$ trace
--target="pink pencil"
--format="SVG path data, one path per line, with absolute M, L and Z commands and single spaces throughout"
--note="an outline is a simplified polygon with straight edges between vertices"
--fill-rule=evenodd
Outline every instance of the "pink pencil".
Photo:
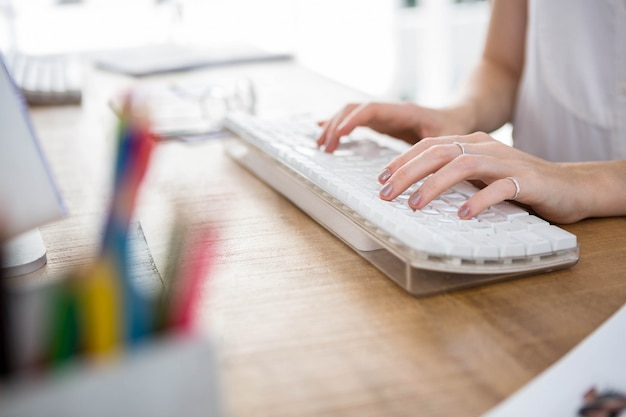
M 190 332 L 193 327 L 196 309 L 199 301 L 202 289 L 202 284 L 207 277 L 216 255 L 215 248 L 215 240 L 213 234 L 210 230 L 205 230 L 192 238 L 185 246 L 187 247 L 179 270 L 180 274 L 176 279 L 174 291 L 174 299 L 171 306 L 173 310 L 171 312 L 171 324 L 173 328 L 185 332 Z

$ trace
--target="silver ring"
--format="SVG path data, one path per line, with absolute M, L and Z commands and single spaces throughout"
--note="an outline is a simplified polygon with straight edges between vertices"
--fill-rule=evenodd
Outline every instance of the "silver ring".
M 461 151 L 461 155 L 467 154 L 466 153 L 465 149 L 462 143 L 458 142 L 453 142 L 453 144 L 458 146 L 459 147 Z
M 516 200 L 519 195 L 521 188 L 518 180 L 512 177 L 507 177 L 508 180 L 512 181 L 516 188 L 516 189 L 514 196 L 510 199 L 512 200 Z

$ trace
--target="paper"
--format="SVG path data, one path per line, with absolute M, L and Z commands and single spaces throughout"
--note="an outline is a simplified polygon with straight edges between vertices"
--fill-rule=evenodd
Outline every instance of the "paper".
M 585 396 L 594 388 L 598 393 L 615 392 L 626 395 L 626 306 L 624 306 L 601 326 L 561 359 L 512 396 L 482 417 L 522 417 L 535 416 L 568 417 L 580 416 L 579 411 L 585 403 Z M 600 416 L 621 415 L 618 410 L 626 410 L 617 406 L 617 414 L 602 413 L 589 415 Z
M 248 46 L 231 46 L 220 48 L 199 48 L 190 46 L 173 44 L 155 44 L 91 54 L 91 58 L 97 66 L 104 69 L 137 77 L 172 72 L 189 70 L 204 67 L 262 61 L 286 60 L 291 58 L 290 54 L 272 53 Z

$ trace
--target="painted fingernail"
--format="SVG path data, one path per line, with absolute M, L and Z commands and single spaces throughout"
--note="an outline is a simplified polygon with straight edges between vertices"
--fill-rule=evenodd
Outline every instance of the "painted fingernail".
M 387 181 L 391 176 L 392 175 L 391 172 L 388 168 L 386 168 L 379 174 L 378 179 L 379 181 L 383 183 Z
M 392 185 L 391 183 L 387 183 L 381 188 L 380 192 L 380 196 L 386 198 L 390 196 L 392 192 Z
M 415 192 L 409 199 L 409 204 L 412 206 L 418 206 L 421 200 L 421 195 L 419 192 Z
M 469 216 L 470 210 L 468 206 L 464 205 L 459 209 L 458 214 L 460 218 L 465 218 Z
M 330 134 L 325 138 L 325 142 L 323 146 L 323 150 L 328 153 L 333 152 L 331 151 L 335 149 L 331 149 L 331 136 Z

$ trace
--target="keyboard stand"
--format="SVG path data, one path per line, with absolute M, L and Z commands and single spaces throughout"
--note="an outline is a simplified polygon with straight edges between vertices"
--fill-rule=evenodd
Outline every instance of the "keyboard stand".
M 393 245 L 383 245 L 381 238 L 364 229 L 355 221 L 335 208 L 337 202 L 330 202 L 334 198 L 287 167 L 280 164 L 262 151 L 238 138 L 234 137 L 226 142 L 226 152 L 234 160 L 286 197 L 302 210 L 375 266 L 395 283 L 414 296 L 420 297 L 532 275 L 540 271 L 547 272 L 570 267 L 577 263 L 579 256 L 578 248 L 559 252 L 551 255 L 547 259 L 552 265 L 546 268 L 545 257 L 535 269 L 527 264 L 533 260 L 513 260 L 510 264 L 492 263 L 461 265 L 441 259 L 433 259 L 426 257 L 412 261 L 401 252 L 400 244 L 395 251 Z

